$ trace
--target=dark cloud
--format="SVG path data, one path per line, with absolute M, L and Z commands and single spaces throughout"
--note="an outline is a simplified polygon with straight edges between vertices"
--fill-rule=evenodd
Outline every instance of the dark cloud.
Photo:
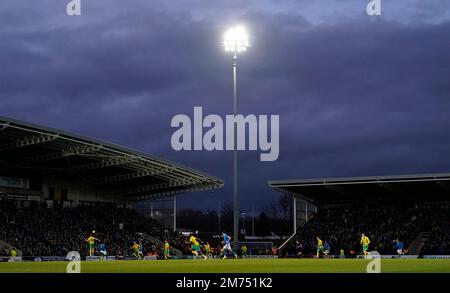
M 106 5 L 87 1 L 81 17 L 71 18 L 64 15 L 64 1 L 44 1 L 41 7 L 31 7 L 24 1 L 6 1 L 0 11 L 0 114 L 63 129 L 129 146 L 185 164 L 225 179 L 227 186 L 223 190 L 182 197 L 182 206 L 200 202 L 200 208 L 216 208 L 217 200 L 231 200 L 231 152 L 174 152 L 170 146 L 170 119 L 177 114 L 184 113 L 192 116 L 193 106 L 203 106 L 205 114 L 214 113 L 224 115 L 231 112 L 231 57 L 220 48 L 221 36 L 228 20 L 244 22 L 252 33 L 252 47 L 239 58 L 239 109 L 243 114 L 280 114 L 280 156 L 278 161 L 270 163 L 259 162 L 259 153 L 244 152 L 240 154 L 240 189 L 243 207 L 247 209 L 252 201 L 260 208 L 277 195 L 268 188 L 267 181 L 273 179 L 374 175 L 449 171 L 450 127 L 450 88 L 449 21 L 425 22 L 434 12 L 443 20 L 447 15 L 433 6 L 426 10 L 409 7 L 408 15 L 398 21 L 388 17 L 372 18 L 361 14 L 334 19 L 328 23 L 299 10 L 289 10 L 293 1 L 266 1 L 259 7 L 252 1 L 242 1 L 242 11 L 235 14 L 236 1 L 222 1 L 203 6 L 197 1 L 181 1 L 177 7 L 172 7 L 165 1 L 138 1 L 136 5 Z M 423 16 L 416 22 L 409 17 L 414 12 Z M 277 5 L 276 13 L 269 10 Z M 342 13 L 343 7 L 334 5 Z

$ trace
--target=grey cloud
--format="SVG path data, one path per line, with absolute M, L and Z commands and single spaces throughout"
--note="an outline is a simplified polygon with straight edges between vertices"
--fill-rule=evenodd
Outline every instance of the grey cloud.
M 213 3 L 206 7 L 199 1 L 180 1 L 178 7 L 173 7 L 166 1 L 138 1 L 132 5 L 105 5 L 105 1 L 86 2 L 85 14 L 76 20 L 60 14 L 64 1 L 44 1 L 41 7 L 28 6 L 24 1 L 7 1 L 1 3 L 0 16 L 0 108 L 1 114 L 123 144 L 191 166 L 225 179 L 227 185 L 223 190 L 212 193 L 180 197 L 183 206 L 191 203 L 190 196 L 201 199 L 201 207 L 215 207 L 218 199 L 231 200 L 231 152 L 176 152 L 170 149 L 170 121 L 173 115 L 184 113 L 192 116 L 193 106 L 203 106 L 205 113 L 227 114 L 231 112 L 231 57 L 223 52 L 220 46 L 221 36 L 226 23 L 231 19 L 245 22 L 252 33 L 252 47 L 239 57 L 239 108 L 242 113 L 280 114 L 280 159 L 273 163 L 260 163 L 257 153 L 240 153 L 240 187 L 244 208 L 254 201 L 260 206 L 277 196 L 267 187 L 267 179 L 277 179 L 429 172 L 447 171 L 450 126 L 449 45 L 450 20 L 433 23 L 401 19 L 397 21 L 387 17 L 375 21 L 367 16 L 343 17 L 327 23 L 313 21 L 321 14 L 308 15 L 307 10 L 291 9 L 307 2 L 266 1 L 258 7 L 254 1 L 242 1 L 242 12 L 231 15 L 231 10 L 239 1 Z M 432 8 L 426 13 L 445 19 L 445 14 Z M 408 13 L 421 13 L 421 9 L 411 5 Z M 344 8 L 337 4 L 326 9 L 340 11 Z M 341 5 L 353 5 L 349 0 Z

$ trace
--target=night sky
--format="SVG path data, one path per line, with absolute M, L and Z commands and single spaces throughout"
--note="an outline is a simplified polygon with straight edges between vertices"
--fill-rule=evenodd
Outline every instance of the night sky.
M 179 196 L 179 207 L 216 209 L 219 201 L 231 201 L 232 152 L 173 151 L 170 144 L 172 117 L 177 114 L 193 115 L 193 106 L 202 106 L 205 114 L 227 115 L 232 112 L 231 56 L 221 49 L 222 34 L 230 25 L 244 24 L 249 32 L 252 48 L 239 56 L 238 88 L 239 110 L 242 114 L 280 114 L 280 156 L 276 162 L 259 162 L 259 151 L 240 153 L 239 179 L 241 208 L 248 211 L 253 201 L 257 209 L 263 209 L 279 195 L 268 187 L 267 180 L 446 172 L 450 171 L 450 1 L 382 0 L 382 16 L 366 15 L 367 0 L 318 1 L 280 0 L 133 0 L 82 0 L 82 15 L 74 18 L 66 15 L 67 0 L 1 0 L 0 5 L 0 115 L 57 128 L 127 146 L 195 168 L 225 180 L 226 187 L 218 191 Z

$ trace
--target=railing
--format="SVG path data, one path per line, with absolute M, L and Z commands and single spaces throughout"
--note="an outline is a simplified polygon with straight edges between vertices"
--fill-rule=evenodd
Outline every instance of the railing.
M 17 256 L 21 256 L 22 255 L 22 251 L 17 249 L 13 246 L 8 243 L 4 242 L 6 241 L 0 240 L 0 249 L 4 250 L 5 249 L 9 250 L 10 251 L 14 249 L 15 249 L 16 253 L 17 251 Z
M 421 248 L 422 248 L 424 243 L 430 236 L 430 232 L 420 232 L 416 238 L 411 244 L 408 250 L 408 254 L 413 255 L 415 255 L 419 253 Z
M 290 236 L 284 243 L 282 243 L 278 249 L 279 249 L 280 252 L 286 244 L 290 242 L 293 237 L 296 237 L 294 236 L 298 233 L 296 232 Z
M 278 249 L 280 250 L 278 251 L 281 251 L 283 247 L 291 241 L 293 237 L 297 234 L 297 229 L 287 240 L 280 245 Z M 313 218 L 313 215 L 309 216 L 311 217 L 306 218 L 304 222 L 301 224 L 301 228 L 305 226 L 309 221 L 309 220 Z

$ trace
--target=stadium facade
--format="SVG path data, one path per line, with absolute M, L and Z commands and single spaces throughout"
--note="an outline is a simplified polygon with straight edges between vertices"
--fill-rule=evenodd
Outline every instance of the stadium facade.
M 56 203 L 70 207 L 102 202 L 114 203 L 139 209 L 149 210 L 153 218 L 162 220 L 165 226 L 176 228 L 176 195 L 182 193 L 211 190 L 223 187 L 222 180 L 193 169 L 150 155 L 114 144 L 69 133 L 60 130 L 23 122 L 0 116 L 0 197 L 21 201 L 27 206 L 38 202 L 51 206 Z

